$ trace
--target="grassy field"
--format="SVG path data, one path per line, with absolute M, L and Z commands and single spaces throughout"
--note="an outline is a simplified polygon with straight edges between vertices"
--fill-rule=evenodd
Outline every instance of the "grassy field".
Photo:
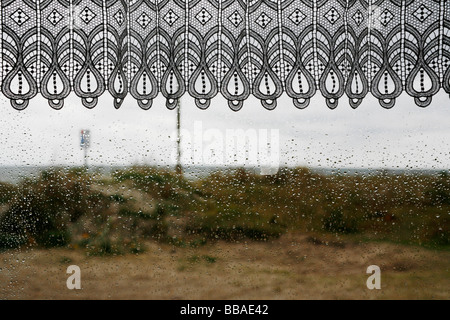
M 0 273 L 0 298 L 5 299 L 251 299 L 450 299 L 450 273 L 449 269 L 450 253 L 390 243 L 367 243 L 341 242 L 340 245 L 320 243 L 304 235 L 287 234 L 275 240 L 266 242 L 245 241 L 233 243 L 222 241 L 195 248 L 182 248 L 152 241 L 148 242 L 144 253 L 113 256 L 87 256 L 85 251 L 64 248 L 38 249 L 0 253 L 0 260 L 3 264 Z M 81 268 L 82 290 L 70 290 L 66 289 L 67 267 L 74 264 Z M 381 267 L 381 290 L 368 290 L 366 286 L 367 275 L 366 270 L 372 263 Z
M 391 174 L 387 172 L 362 175 L 321 175 L 304 168 L 282 169 L 276 176 L 260 176 L 241 169 L 225 172 L 217 172 L 201 179 L 187 180 L 171 171 L 152 167 L 134 167 L 118 171 L 107 177 L 80 169 L 51 169 L 15 185 L 0 183 L 0 298 L 69 298 L 232 299 L 298 299 L 307 298 L 422 299 L 427 298 L 450 299 L 450 177 L 444 172 L 437 174 Z M 73 263 L 79 265 L 83 271 L 83 290 L 72 292 L 65 287 L 65 268 Z M 365 285 L 367 265 L 380 265 L 382 272 L 382 291 L 369 291 Z

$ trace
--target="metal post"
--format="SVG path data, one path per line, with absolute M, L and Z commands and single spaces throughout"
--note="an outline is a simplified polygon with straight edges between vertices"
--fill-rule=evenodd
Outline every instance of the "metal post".
M 86 147 L 82 148 L 84 149 L 84 166 L 87 170 L 88 164 L 87 159 L 88 155 L 87 154 L 88 148 Z
M 81 140 L 80 145 L 84 152 L 84 168 L 86 168 L 87 170 L 88 164 L 88 150 L 90 146 L 90 130 L 81 130 Z
M 177 106 L 177 158 L 176 173 L 180 175 L 182 174 L 181 155 L 181 107 L 181 103 L 180 99 L 178 99 Z

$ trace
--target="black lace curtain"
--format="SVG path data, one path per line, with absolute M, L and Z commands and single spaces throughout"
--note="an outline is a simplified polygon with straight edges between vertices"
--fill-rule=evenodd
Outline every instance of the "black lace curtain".
M 438 0 L 198 0 L 0 0 L 0 32 L 1 90 L 16 109 L 25 109 L 32 98 L 40 93 L 55 110 L 61 108 L 66 97 L 73 91 L 87 108 L 95 107 L 99 97 L 107 91 L 113 96 L 115 108 L 119 108 L 126 96 L 131 95 L 144 110 L 150 108 L 154 98 L 160 93 L 167 99 L 167 108 L 174 108 L 179 98 L 187 92 L 194 97 L 198 108 L 207 108 L 214 97 L 221 93 L 229 102 L 230 109 L 239 110 L 250 94 L 256 96 L 268 110 L 275 108 L 277 99 L 285 92 L 299 109 L 307 107 L 311 98 L 320 91 L 330 108 L 335 108 L 344 94 L 355 109 L 370 92 L 386 109 L 394 106 L 396 99 L 404 92 L 415 98 L 416 104 L 423 107 L 430 105 L 433 95 L 442 89 L 450 93 L 450 0 Z

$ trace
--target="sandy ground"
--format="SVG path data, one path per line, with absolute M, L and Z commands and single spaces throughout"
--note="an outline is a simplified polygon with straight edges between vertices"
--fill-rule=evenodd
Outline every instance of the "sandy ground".
M 245 242 L 239 243 L 220 242 L 198 248 L 180 248 L 148 242 L 145 254 L 105 257 L 87 257 L 84 250 L 55 249 L 5 252 L 0 254 L 0 299 L 7 299 L 256 299 L 450 299 L 450 251 L 434 251 L 422 248 L 384 243 L 366 243 L 362 244 L 315 241 L 304 235 L 287 235 L 282 238 L 268 243 Z M 81 269 L 82 290 L 68 290 L 66 286 L 67 275 L 66 270 L 69 265 L 78 265 Z M 366 270 L 369 265 L 378 265 L 381 269 L 381 290 L 368 290 L 366 286 L 367 275 Z

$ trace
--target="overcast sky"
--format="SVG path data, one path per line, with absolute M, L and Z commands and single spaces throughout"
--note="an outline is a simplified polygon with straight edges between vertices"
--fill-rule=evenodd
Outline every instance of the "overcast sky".
M 277 110 L 266 111 L 255 97 L 249 98 L 240 112 L 231 112 L 222 96 L 216 97 L 207 111 L 197 109 L 190 97 L 185 96 L 182 101 L 182 125 L 185 135 L 193 134 L 195 123 L 201 123 L 203 130 L 217 129 L 225 135 L 227 129 L 255 129 L 278 130 L 280 140 L 280 165 L 294 165 L 315 167 L 352 168 L 385 168 L 450 169 L 450 101 L 448 95 L 442 91 L 434 99 L 432 105 L 425 109 L 417 107 L 411 97 L 403 95 L 392 110 L 384 110 L 372 96 L 368 97 L 357 110 L 351 109 L 345 98 L 341 99 L 339 107 L 334 111 L 327 108 L 323 97 L 317 95 L 306 110 L 297 110 L 286 95 L 279 99 Z M 148 111 L 141 110 L 129 95 L 121 109 L 115 111 L 110 95 L 101 96 L 98 106 L 92 110 L 85 109 L 76 96 L 72 95 L 65 101 L 64 109 L 58 111 L 51 109 L 42 97 L 36 97 L 25 111 L 15 111 L 6 99 L 1 97 L 0 131 L 3 143 L 0 155 L 0 165 L 82 165 L 83 153 L 79 146 L 80 129 L 90 129 L 92 134 L 92 144 L 89 154 L 89 163 L 99 165 L 156 164 L 173 164 L 175 143 L 173 138 L 176 126 L 176 111 L 166 110 L 164 98 L 159 96 Z M 192 147 L 187 144 L 188 136 L 183 143 L 184 154 L 190 154 Z M 212 146 L 205 143 L 206 150 Z M 184 158 L 185 165 L 190 161 Z

